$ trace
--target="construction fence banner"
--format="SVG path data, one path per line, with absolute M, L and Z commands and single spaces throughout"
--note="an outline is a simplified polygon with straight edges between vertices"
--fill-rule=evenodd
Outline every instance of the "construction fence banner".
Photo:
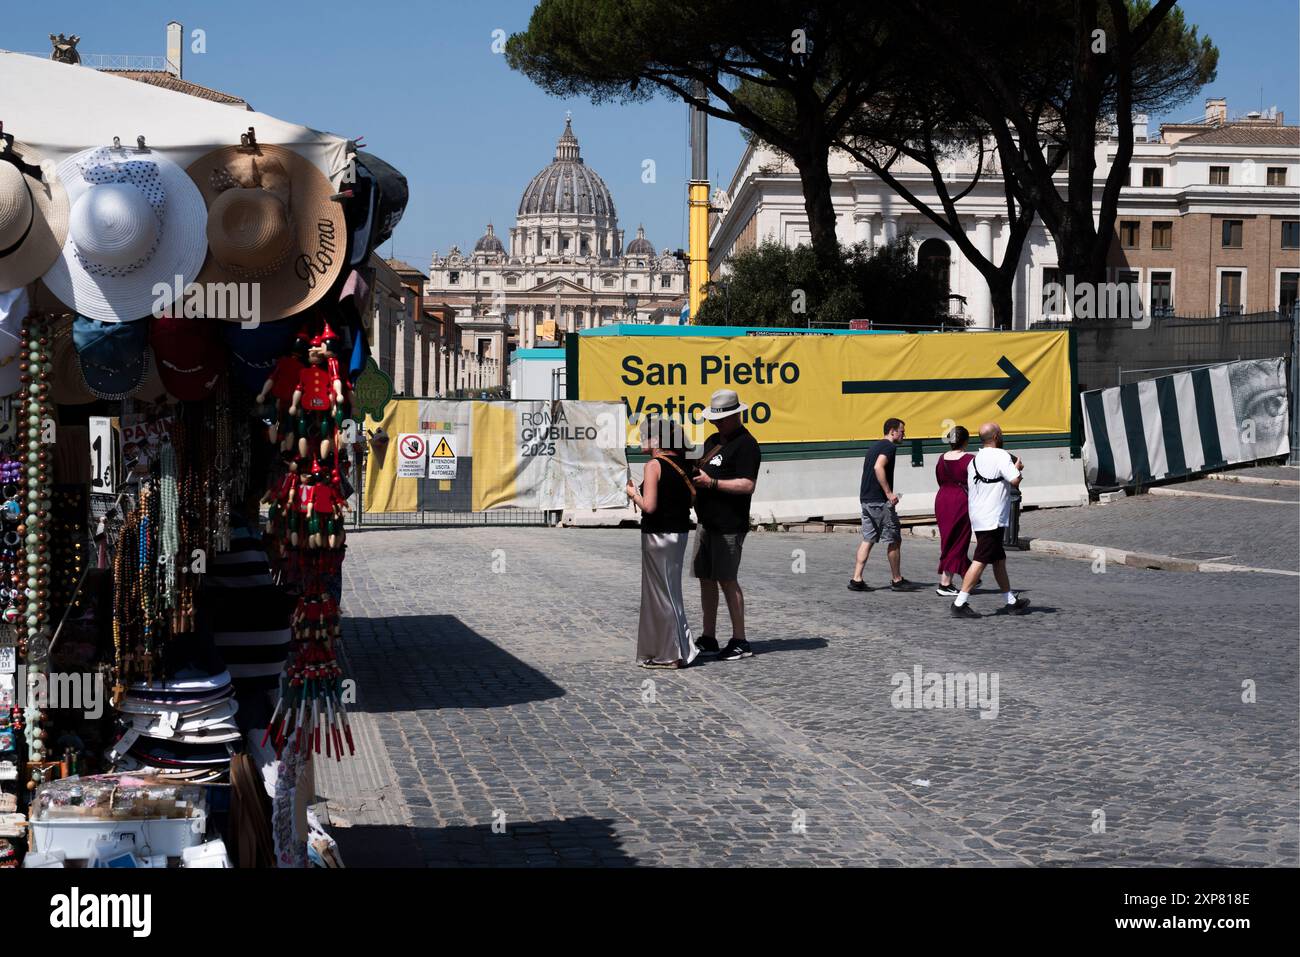
M 584 336 L 579 339 L 576 376 L 579 400 L 622 402 L 632 428 L 649 412 L 683 420 L 693 438 L 702 437 L 700 415 L 717 389 L 734 389 L 748 406 L 746 425 L 760 442 L 812 442 L 857 441 L 880 436 L 886 418 L 903 418 L 910 438 L 941 438 L 954 423 L 975 431 L 982 422 L 997 421 L 1008 434 L 1062 434 L 1071 432 L 1072 380 L 1068 331 L 869 335 L 761 335 L 727 338 L 699 336 Z
M 1212 470 L 1228 465 L 1285 455 L 1290 452 L 1289 433 L 1290 412 L 1285 358 L 1273 358 L 1232 362 L 1083 393 L 1086 472 L 1087 483 L 1096 487 L 1121 487 Z
M 381 427 L 390 440 L 386 446 L 372 444 L 365 476 L 364 509 L 368 513 L 401 513 L 425 510 L 482 511 L 499 508 L 558 510 L 626 507 L 624 487 L 628 474 L 624 437 L 627 431 L 622 407 L 618 403 L 573 401 L 520 401 L 508 402 L 396 399 L 388 403 L 381 419 L 366 418 L 368 431 Z

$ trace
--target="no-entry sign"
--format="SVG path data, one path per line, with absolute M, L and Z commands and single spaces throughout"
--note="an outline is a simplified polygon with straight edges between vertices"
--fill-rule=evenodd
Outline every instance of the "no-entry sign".
M 426 476 L 428 447 L 425 435 L 418 433 L 404 433 L 399 435 L 397 445 L 398 452 L 397 477 L 411 477 L 422 478 Z

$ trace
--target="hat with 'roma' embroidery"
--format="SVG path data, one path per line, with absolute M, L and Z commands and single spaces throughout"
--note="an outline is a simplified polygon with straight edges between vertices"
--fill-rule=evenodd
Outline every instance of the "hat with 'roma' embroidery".
M 300 312 L 321 299 L 339 276 L 346 261 L 347 229 L 343 204 L 332 197 L 335 191 L 326 176 L 311 162 L 288 148 L 266 144 L 226 147 L 210 152 L 193 163 L 187 171 L 207 202 L 206 237 L 211 252 L 198 280 L 202 283 L 255 283 L 256 295 L 241 297 L 258 305 L 252 322 L 272 322 Z M 207 318 L 249 323 L 251 317 L 236 315 L 214 315 Z

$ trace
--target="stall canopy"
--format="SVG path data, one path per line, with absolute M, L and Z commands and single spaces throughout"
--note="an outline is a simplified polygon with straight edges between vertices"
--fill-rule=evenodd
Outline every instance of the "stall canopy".
M 0 51 L 0 119 L 5 132 L 32 146 L 57 163 L 89 147 L 111 145 L 115 136 L 127 147 L 136 146 L 137 137 L 143 135 L 148 148 L 160 151 L 183 168 L 215 147 L 238 144 L 251 125 L 259 142 L 290 147 L 313 163 L 336 184 L 348 162 L 350 149 L 346 139 L 270 116 L 159 88 L 82 66 L 61 63 L 24 54 Z

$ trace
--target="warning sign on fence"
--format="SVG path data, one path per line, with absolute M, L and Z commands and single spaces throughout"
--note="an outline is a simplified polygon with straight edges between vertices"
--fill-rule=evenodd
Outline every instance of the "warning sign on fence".
M 426 437 L 428 446 L 431 450 L 429 454 L 427 477 L 441 479 L 455 479 L 457 470 L 457 456 L 455 450 L 455 434 L 431 434 Z

